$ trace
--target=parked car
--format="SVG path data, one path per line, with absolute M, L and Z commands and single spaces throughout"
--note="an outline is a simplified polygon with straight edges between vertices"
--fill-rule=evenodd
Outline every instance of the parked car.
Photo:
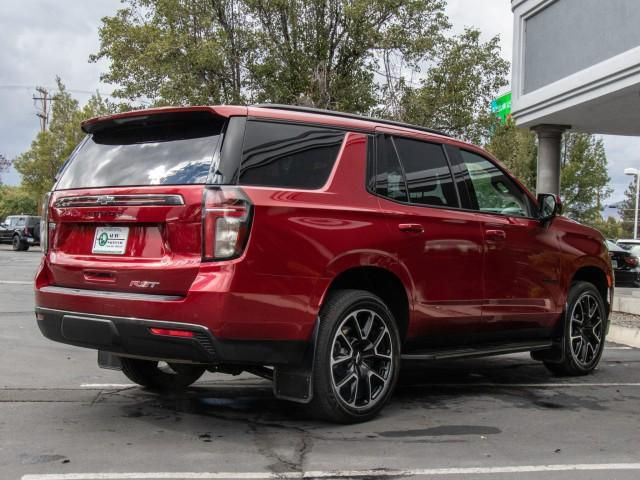
M 630 251 L 626 250 L 608 239 L 606 242 L 614 272 L 615 282 L 615 286 L 624 287 L 640 287 L 640 272 L 638 256 Z
M 626 250 L 629 250 L 634 247 L 640 247 L 640 240 L 638 239 L 620 239 L 615 242 L 615 243 Z
M 559 215 L 562 206 L 555 195 L 532 196 L 496 159 L 482 149 L 430 129 L 323 110 L 271 105 L 246 107 L 230 106 L 150 109 L 91 119 L 81 126 L 88 135 L 64 167 L 45 204 L 44 256 L 35 280 L 37 324 L 44 335 L 55 341 L 99 350 L 100 365 L 120 369 L 131 381 L 155 390 L 186 388 L 206 371 L 233 373 L 247 371 L 273 380 L 275 397 L 309 404 L 315 415 L 338 422 L 361 422 L 378 414 L 393 392 L 402 359 L 433 360 L 528 352 L 558 375 L 582 375 L 594 371 L 602 354 L 613 292 L 613 270 L 602 234 Z
M 40 241 L 40 217 L 28 215 L 9 215 L 0 227 L 0 243 L 11 243 L 14 251 L 24 251 L 28 250 L 30 246 L 39 245 Z

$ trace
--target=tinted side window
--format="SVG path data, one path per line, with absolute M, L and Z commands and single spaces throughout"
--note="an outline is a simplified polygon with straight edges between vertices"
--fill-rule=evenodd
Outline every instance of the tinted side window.
M 18 227 L 24 227 L 26 224 L 26 220 L 23 216 L 15 221 L 15 226 Z
M 248 121 L 245 135 L 239 181 L 243 185 L 266 186 L 288 188 L 313 189 L 321 188 L 326 182 L 335 162 L 345 135 L 344 131 L 321 127 L 270 122 Z
M 470 176 L 479 211 L 519 216 L 531 216 L 529 202 L 523 191 L 493 163 L 481 156 L 464 150 L 460 150 L 462 157 Z
M 398 201 L 406 202 L 408 199 L 404 174 L 390 136 L 378 136 L 377 149 L 375 185 L 375 190 L 377 194 Z
M 406 177 L 409 198 L 409 202 L 419 204 L 435 206 L 451 206 L 458 207 L 458 200 L 450 169 L 441 145 L 404 138 L 394 138 Z

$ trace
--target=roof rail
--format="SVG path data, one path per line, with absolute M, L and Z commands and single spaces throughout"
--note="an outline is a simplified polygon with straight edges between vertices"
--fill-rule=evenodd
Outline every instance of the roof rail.
M 451 137 L 451 135 L 441 131 L 422 126 L 391 120 L 375 118 L 361 115 L 336 111 L 317 108 L 279 104 L 266 103 L 250 105 L 252 107 L 282 110 L 292 111 L 306 113 L 312 113 L 351 119 L 367 121 L 417 130 L 447 137 Z

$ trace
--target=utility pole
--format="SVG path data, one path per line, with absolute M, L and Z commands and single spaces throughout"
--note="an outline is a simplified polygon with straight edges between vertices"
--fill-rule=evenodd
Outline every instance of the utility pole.
M 34 102 L 40 102 L 39 110 L 36 114 L 37 117 L 39 117 L 40 121 L 41 132 L 45 132 L 47 130 L 49 117 L 49 105 L 52 100 L 47 89 L 43 87 L 36 87 L 36 92 L 41 96 L 33 96 Z

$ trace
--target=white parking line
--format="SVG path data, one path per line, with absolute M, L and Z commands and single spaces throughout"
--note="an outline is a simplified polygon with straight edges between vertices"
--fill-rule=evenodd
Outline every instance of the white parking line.
M 347 470 L 325 471 L 289 472 L 274 473 L 270 472 L 151 472 L 125 473 L 80 473 L 58 474 L 32 474 L 23 476 L 21 480 L 137 480 L 141 479 L 172 480 L 216 480 L 220 479 L 247 480 L 294 479 L 373 477 L 380 478 L 402 476 L 410 477 L 415 476 L 470 475 L 514 474 L 523 473 L 581 471 L 609 471 L 624 470 L 633 471 L 640 470 L 640 463 L 611 463 L 607 464 L 568 464 L 489 467 L 436 468 L 397 470 Z
M 33 281 L 14 281 L 4 280 L 0 280 L 0 284 L 6 284 L 25 285 L 33 285 Z
M 139 385 L 131 383 L 116 384 L 118 383 L 84 383 L 80 384 L 81 388 L 94 389 L 116 389 L 136 387 Z
M 466 383 L 425 383 L 405 385 L 411 387 L 437 387 L 444 388 L 448 387 L 453 388 L 459 387 L 508 388 L 573 388 L 588 387 L 592 388 L 603 387 L 640 387 L 640 382 L 624 382 L 602 383 L 501 383 L 479 382 L 470 382 Z M 137 387 L 139 385 L 133 383 L 113 384 L 107 383 L 103 384 L 99 383 L 86 383 L 80 385 L 81 388 L 92 389 L 117 389 Z M 233 382 L 226 382 L 218 384 L 202 384 L 201 387 L 228 386 Z M 263 387 L 265 384 L 249 384 L 234 382 L 235 385 L 240 387 L 255 386 Z
M 640 387 L 640 383 L 636 382 L 596 383 L 494 383 L 471 382 L 467 383 L 428 383 L 405 385 L 411 387 L 440 387 L 444 388 L 449 387 L 470 387 L 523 388 L 572 388 L 589 387 L 593 388 L 598 387 Z

